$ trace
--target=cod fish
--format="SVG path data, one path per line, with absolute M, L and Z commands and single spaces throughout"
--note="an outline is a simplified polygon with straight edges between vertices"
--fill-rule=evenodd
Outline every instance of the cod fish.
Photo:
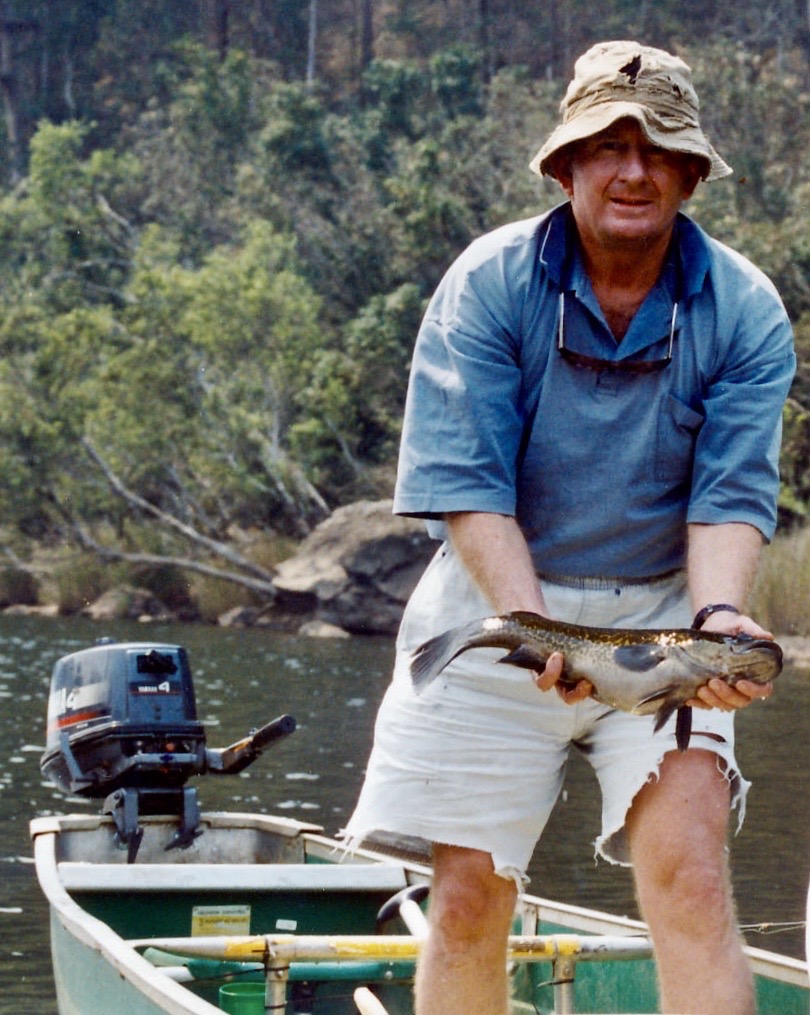
M 560 683 L 570 688 L 583 678 L 593 684 L 593 698 L 608 706 L 638 715 L 656 714 L 656 733 L 677 710 L 676 737 L 679 750 L 686 750 L 691 736 L 691 708 L 684 703 L 712 678 L 719 677 L 731 685 L 743 679 L 763 684 L 773 680 L 782 670 L 783 651 L 775 642 L 743 635 L 733 636 L 687 629 L 611 629 L 580 626 L 551 620 L 534 613 L 520 611 L 465 623 L 427 641 L 414 651 L 409 667 L 415 692 L 419 695 L 455 657 L 473 648 L 498 647 L 510 650 L 499 662 L 542 672 L 548 657 L 555 651 L 564 653 L 565 663 Z

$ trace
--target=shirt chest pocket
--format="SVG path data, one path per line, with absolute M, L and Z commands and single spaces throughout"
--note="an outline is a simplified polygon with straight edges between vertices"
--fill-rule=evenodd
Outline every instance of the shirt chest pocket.
M 705 420 L 704 415 L 691 408 L 670 394 L 663 399 L 658 415 L 654 469 L 656 480 L 683 482 L 688 481 L 691 475 L 695 445 L 698 434 Z

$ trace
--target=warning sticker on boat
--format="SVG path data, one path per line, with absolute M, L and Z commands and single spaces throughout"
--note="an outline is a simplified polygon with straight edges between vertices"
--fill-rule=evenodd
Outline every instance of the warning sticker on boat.
M 248 935 L 250 931 L 251 906 L 247 905 L 233 905 L 229 906 L 195 906 L 192 910 L 191 936 L 213 936 Z

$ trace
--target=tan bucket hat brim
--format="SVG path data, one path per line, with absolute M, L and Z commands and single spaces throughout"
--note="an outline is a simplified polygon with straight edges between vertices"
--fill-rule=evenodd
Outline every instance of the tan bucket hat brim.
M 698 98 L 691 81 L 691 71 L 683 61 L 664 51 L 625 41 L 598 44 L 585 53 L 576 63 L 575 74 L 560 108 L 563 119 L 530 163 L 530 169 L 539 175 L 553 175 L 553 157 L 568 145 L 599 133 L 621 119 L 630 117 L 637 121 L 652 143 L 668 150 L 701 158 L 705 168 L 702 177 L 706 182 L 729 176 L 733 171 L 713 148 L 701 128 L 698 117 Z

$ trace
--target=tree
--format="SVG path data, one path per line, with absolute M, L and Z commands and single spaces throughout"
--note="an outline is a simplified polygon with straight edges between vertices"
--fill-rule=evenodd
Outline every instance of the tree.
M 384 497 L 390 490 L 390 467 L 396 456 L 405 397 L 406 381 L 414 339 L 426 305 L 417 286 L 408 282 L 385 295 L 376 295 L 346 327 L 342 347 L 317 352 L 307 385 L 298 397 L 306 410 L 291 430 L 291 445 L 296 455 L 307 462 L 319 487 L 327 491 L 331 499 L 341 503 L 361 497 Z
M 374 0 L 362 0 L 362 11 L 361 18 L 362 22 L 361 35 L 360 74 L 364 73 L 374 59 Z

